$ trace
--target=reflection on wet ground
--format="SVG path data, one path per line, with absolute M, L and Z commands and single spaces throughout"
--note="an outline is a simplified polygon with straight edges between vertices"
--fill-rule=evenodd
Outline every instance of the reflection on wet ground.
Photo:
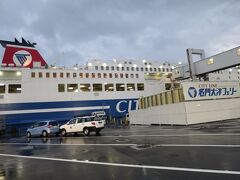
M 1 163 L 0 165 L 0 180 L 5 180 L 5 170 L 3 165 Z
M 140 126 L 134 126 L 127 128 L 122 128 L 116 129 L 108 128 L 103 130 L 100 136 L 92 135 L 88 137 L 80 134 L 76 136 L 61 137 L 35 138 L 27 139 L 25 136 L 13 137 L 8 136 L 0 138 L 0 180 L 5 179 L 76 179 L 205 179 L 240 179 L 240 128 L 240 121 L 234 121 L 187 127 L 182 127 L 160 126 L 156 127 Z

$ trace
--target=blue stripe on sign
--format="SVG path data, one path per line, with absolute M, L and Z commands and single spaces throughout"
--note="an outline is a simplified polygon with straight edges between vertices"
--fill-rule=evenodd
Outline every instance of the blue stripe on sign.
M 24 62 L 24 61 L 22 57 L 19 57 L 19 61 L 22 65 Z
M 27 58 L 25 57 L 30 55 L 20 54 L 16 54 L 16 56 L 18 60 L 21 64 L 24 64 L 27 59 Z
M 22 57 L 20 55 L 16 55 L 17 58 L 21 65 L 22 63 L 23 65 L 22 61 Z

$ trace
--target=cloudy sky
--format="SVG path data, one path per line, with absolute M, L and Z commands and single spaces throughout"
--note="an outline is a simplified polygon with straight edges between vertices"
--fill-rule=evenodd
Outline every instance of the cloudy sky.
M 240 45 L 240 0 L 133 0 L 25 0 L 0 0 L 0 39 L 5 40 L 12 40 L 16 37 L 20 39 L 22 37 L 28 40 L 38 43 L 37 48 L 49 64 L 65 65 L 70 66 L 77 64 L 83 64 L 90 59 L 102 59 L 106 60 L 117 59 L 146 59 L 158 61 L 165 61 L 176 62 L 181 61 L 186 62 L 186 48 L 202 48 L 206 50 L 206 56 L 211 55 Z

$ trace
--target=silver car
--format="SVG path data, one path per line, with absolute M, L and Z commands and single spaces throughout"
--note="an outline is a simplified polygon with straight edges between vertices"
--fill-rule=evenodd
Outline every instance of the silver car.
M 39 121 L 41 122 L 37 122 L 27 129 L 27 137 L 30 138 L 32 136 L 41 136 L 45 137 L 49 135 L 50 134 L 54 134 L 58 135 L 59 133 L 59 123 L 56 121 Z

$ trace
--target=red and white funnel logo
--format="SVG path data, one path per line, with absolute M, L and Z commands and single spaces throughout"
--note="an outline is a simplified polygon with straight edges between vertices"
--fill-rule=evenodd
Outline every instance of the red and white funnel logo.
M 34 62 L 39 62 L 37 63 L 39 67 L 39 63 L 41 67 L 46 67 L 47 65 L 46 61 L 45 61 L 35 47 L 36 43 L 31 43 L 22 38 L 22 42 L 19 42 L 15 37 L 15 41 L 14 42 L 2 40 L 0 40 L 0 43 L 5 50 L 3 57 L 2 63 L 4 66 L 17 67 L 24 67 L 33 68 L 34 64 Z
M 26 67 L 30 65 L 32 61 L 32 57 L 30 53 L 24 50 L 20 50 L 20 51 L 15 52 L 13 56 L 13 60 L 17 67 L 18 66 Z

